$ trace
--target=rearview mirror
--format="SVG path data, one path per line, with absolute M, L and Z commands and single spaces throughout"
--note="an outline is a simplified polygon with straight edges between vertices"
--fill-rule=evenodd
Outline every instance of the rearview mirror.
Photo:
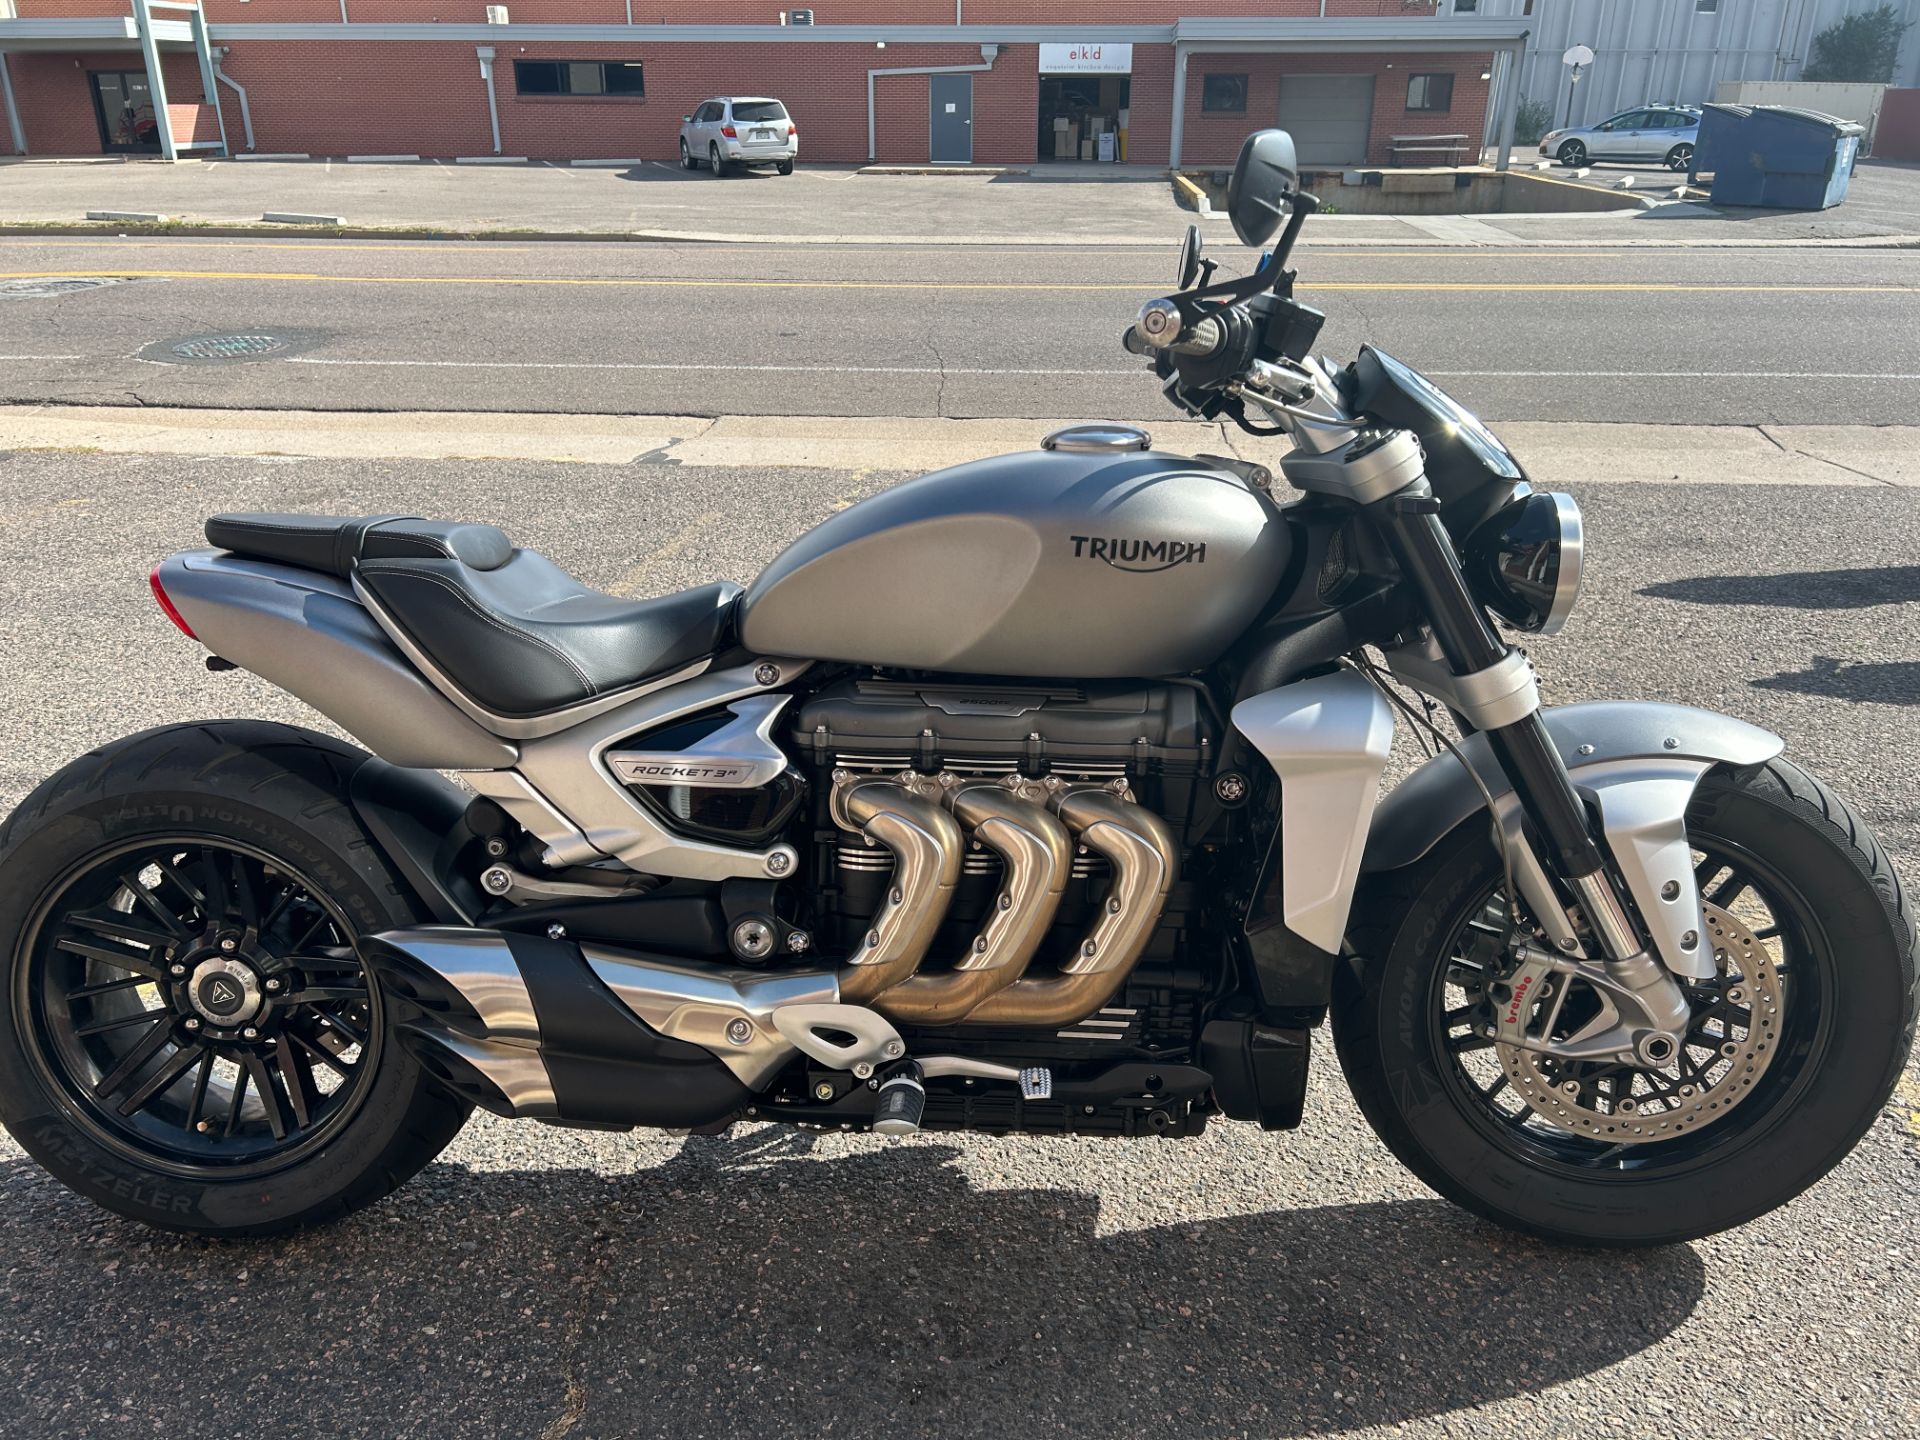
M 1298 183 L 1295 145 L 1287 131 L 1269 128 L 1250 135 L 1242 146 L 1228 188 L 1228 211 L 1236 233 L 1244 244 L 1254 247 L 1264 246 L 1288 215 Z

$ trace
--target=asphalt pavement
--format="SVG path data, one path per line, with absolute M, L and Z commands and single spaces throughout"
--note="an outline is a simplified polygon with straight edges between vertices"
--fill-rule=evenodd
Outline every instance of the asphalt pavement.
M 1195 1143 L 822 1137 L 742 1125 L 723 1137 L 612 1136 L 477 1119 L 436 1164 L 383 1204 L 333 1227 L 282 1242 L 226 1244 L 166 1238 L 93 1210 L 0 1141 L 0 1386 L 13 1396 L 3 1428 L 20 1435 L 549 1436 L 1472 1436 L 1913 1435 L 1920 1415 L 1912 1217 L 1920 1197 L 1920 1090 L 1913 1076 L 1850 1160 L 1794 1205 L 1727 1236 L 1641 1254 L 1580 1254 L 1506 1236 L 1433 1198 L 1370 1137 L 1323 1049 L 1305 1127 L 1286 1135 L 1221 1124 Z M 301 707 L 242 673 L 213 676 L 150 602 L 144 569 L 220 508 L 411 511 L 494 522 L 599 585 L 641 593 L 754 572 L 789 538 L 841 505 L 900 479 L 893 470 L 115 455 L 17 451 L 0 455 L 0 638 L 9 744 L 0 751 L 0 809 L 89 744 L 149 724 L 239 713 L 315 723 Z M 1576 485 L 1588 519 L 1590 588 L 1563 636 L 1532 646 L 1551 701 L 1634 695 L 1708 705 L 1769 726 L 1860 808 L 1911 881 L 1920 871 L 1920 761 L 1906 742 L 1920 699 L 1920 654 L 1911 622 L 1920 491 L 1862 483 L 1842 486 Z
M 0 402 L 705 415 L 1044 416 L 1124 417 L 1158 405 L 1154 384 L 1118 342 L 1139 303 L 1171 288 L 1175 223 L 1161 245 L 1114 251 L 359 241 L 9 239 L 0 242 Z M 1920 406 L 1920 253 L 1864 250 L 1636 251 L 1596 248 L 1322 248 L 1300 254 L 1300 298 L 1328 315 L 1317 349 L 1345 360 L 1368 340 L 1413 363 L 1488 417 L 1707 423 L 1909 423 Z M 1246 251 L 1216 237 L 1213 252 L 1225 265 L 1245 264 Z

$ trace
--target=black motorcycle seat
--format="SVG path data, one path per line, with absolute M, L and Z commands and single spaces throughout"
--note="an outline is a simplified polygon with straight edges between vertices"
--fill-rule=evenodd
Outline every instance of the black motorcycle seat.
M 564 708 L 684 667 L 719 650 L 730 632 L 742 588 L 732 583 L 716 583 L 653 599 L 628 600 L 586 586 L 539 553 L 517 548 L 497 527 L 439 522 L 404 516 L 334 517 L 282 514 L 234 514 L 209 518 L 205 532 L 210 543 L 240 555 L 357 579 L 380 608 L 457 688 L 494 714 L 519 718 Z

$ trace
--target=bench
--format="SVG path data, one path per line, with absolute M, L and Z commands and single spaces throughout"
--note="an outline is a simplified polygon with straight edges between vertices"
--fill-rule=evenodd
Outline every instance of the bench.
M 1469 136 L 1464 134 L 1395 136 L 1391 138 L 1391 157 L 1394 163 L 1401 163 L 1403 156 L 1423 155 L 1445 155 L 1447 164 L 1459 164 L 1459 158 L 1469 147 Z

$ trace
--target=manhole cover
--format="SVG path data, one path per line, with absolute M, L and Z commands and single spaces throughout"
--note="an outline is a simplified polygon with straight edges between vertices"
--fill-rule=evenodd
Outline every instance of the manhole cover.
M 33 277 L 0 281 L 0 298 L 48 298 L 131 282 L 136 277 L 89 276 L 85 277 Z
M 173 356 L 190 361 L 221 361 L 255 359 L 279 353 L 287 349 L 287 342 L 279 337 L 253 334 L 201 337 L 173 343 L 167 347 Z

